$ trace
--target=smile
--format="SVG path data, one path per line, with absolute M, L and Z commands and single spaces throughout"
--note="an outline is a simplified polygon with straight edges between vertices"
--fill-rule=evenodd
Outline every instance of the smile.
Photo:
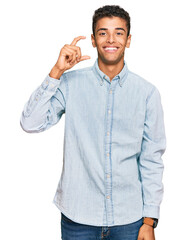
M 117 51 L 118 49 L 118 47 L 104 47 L 104 51 L 107 52 L 113 53 Z

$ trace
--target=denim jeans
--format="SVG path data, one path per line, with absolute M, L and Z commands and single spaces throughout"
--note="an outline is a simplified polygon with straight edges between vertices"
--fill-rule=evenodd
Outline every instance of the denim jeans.
M 77 223 L 73 221 L 68 218 L 62 213 L 61 214 L 61 239 L 64 240 L 137 240 L 139 230 L 143 223 L 142 218 L 139 220 L 133 223 L 124 225 L 113 226 L 109 227 L 105 226 L 93 226 L 82 224 Z

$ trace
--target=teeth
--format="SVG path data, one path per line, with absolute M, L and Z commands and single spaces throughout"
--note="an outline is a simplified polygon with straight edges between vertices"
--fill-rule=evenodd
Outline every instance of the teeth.
M 109 50 L 117 50 L 117 48 L 111 47 L 107 47 L 104 49 Z

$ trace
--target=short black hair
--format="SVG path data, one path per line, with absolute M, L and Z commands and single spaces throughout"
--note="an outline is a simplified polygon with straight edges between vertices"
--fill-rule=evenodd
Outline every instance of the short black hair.
M 96 24 L 98 20 L 104 17 L 113 17 L 113 16 L 122 18 L 123 19 L 126 21 L 127 31 L 128 29 L 127 37 L 129 36 L 130 32 L 130 18 L 129 13 L 122 8 L 118 5 L 106 5 L 102 7 L 101 7 L 96 10 L 95 10 L 94 14 L 92 18 L 92 29 L 94 37 L 95 37 L 95 32 Z

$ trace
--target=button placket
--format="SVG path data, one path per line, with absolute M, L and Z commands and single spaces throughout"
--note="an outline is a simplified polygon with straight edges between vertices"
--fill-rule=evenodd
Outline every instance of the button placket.
M 107 222 L 107 224 L 113 224 L 114 220 L 113 219 L 113 211 L 112 192 L 112 163 L 111 144 L 112 140 L 111 139 L 112 122 L 113 108 L 113 99 L 114 95 L 113 94 L 114 90 L 114 86 L 116 86 L 117 81 L 114 81 L 109 84 L 109 88 L 107 90 L 107 95 L 108 93 L 107 100 L 108 98 L 107 107 L 107 115 L 106 113 L 107 118 L 106 120 L 105 137 L 106 141 L 105 142 L 105 157 L 106 155 L 105 162 L 105 186 L 106 210 L 107 218 L 106 216 Z

